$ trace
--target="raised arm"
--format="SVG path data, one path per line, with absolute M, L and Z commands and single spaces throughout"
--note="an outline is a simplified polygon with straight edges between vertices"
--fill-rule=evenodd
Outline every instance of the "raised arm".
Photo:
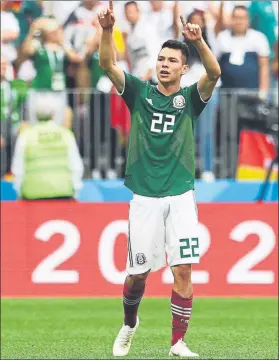
M 87 47 L 87 56 L 91 56 L 93 53 L 99 49 L 101 34 L 102 32 L 101 27 L 98 23 L 96 27 L 96 33 L 90 37 L 89 38 L 86 43 Z
M 219 16 L 218 16 L 214 29 L 216 37 L 221 31 L 225 29 L 224 20 L 224 1 L 221 1 L 219 9 Z
M 30 27 L 29 32 L 26 38 L 23 43 L 22 49 L 25 56 L 29 57 L 34 56 L 37 50 L 36 43 L 34 40 L 34 36 L 36 31 L 42 31 L 43 28 L 46 20 L 45 18 L 39 18 L 32 23 Z
M 113 34 L 113 27 L 115 22 L 115 18 L 113 10 L 113 1 L 109 1 L 109 9 L 103 11 L 98 15 L 99 21 L 103 31 L 102 32 L 99 51 L 99 59 L 100 67 L 105 71 L 107 75 L 120 93 L 123 91 L 125 82 L 125 76 L 123 70 L 115 64 L 115 54 L 114 50 L 112 32 Z
M 13 41 L 17 39 L 19 35 L 19 33 L 18 31 L 6 30 L 2 30 L 1 33 L 1 40 L 3 44 L 8 43 Z
M 221 75 L 221 70 L 218 62 L 216 58 L 202 37 L 202 32 L 199 26 L 194 24 L 186 23 L 182 16 L 181 19 L 184 29 L 183 35 L 187 40 L 192 41 L 199 53 L 201 60 L 206 72 L 200 79 L 198 83 L 198 89 L 202 99 L 207 100 L 210 98 L 218 80 Z
M 77 53 L 74 49 L 72 49 L 70 45 L 65 42 L 64 33 L 62 28 L 60 28 L 59 31 L 59 42 L 64 51 L 66 56 L 71 62 L 79 64 L 80 63 L 85 60 L 86 54 L 86 53 L 81 55 Z
M 217 25 L 217 32 L 218 30 L 218 26 L 221 25 L 224 29 L 232 27 L 231 26 L 231 14 L 226 11 L 225 10 L 225 1 L 223 0 L 220 2 L 219 9 L 216 5 L 214 0 L 213 1 L 211 0 L 208 4 L 208 8 L 209 12 L 214 19 L 218 22 L 219 20 L 219 25 Z M 221 19 L 220 17 L 221 15 Z
M 173 10 L 173 31 L 174 39 L 178 39 L 180 33 L 179 12 L 179 4 L 178 0 L 176 0 L 174 1 Z

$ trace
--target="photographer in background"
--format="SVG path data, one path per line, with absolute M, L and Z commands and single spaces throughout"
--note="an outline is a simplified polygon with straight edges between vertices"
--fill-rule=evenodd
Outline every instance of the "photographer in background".
M 30 200 L 73 199 L 82 185 L 81 181 L 83 173 L 83 165 L 73 133 L 69 130 L 56 124 L 52 119 L 55 112 L 55 107 L 59 105 L 54 95 L 46 95 L 37 100 L 36 107 L 37 124 L 26 127 L 19 135 L 16 143 L 12 165 L 12 172 L 15 178 L 15 188 L 21 199 L 26 200 Z

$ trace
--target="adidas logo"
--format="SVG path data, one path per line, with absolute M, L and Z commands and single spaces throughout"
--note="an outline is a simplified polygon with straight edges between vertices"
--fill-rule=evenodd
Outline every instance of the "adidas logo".
M 146 101 L 153 106 L 153 104 L 152 99 L 146 98 Z

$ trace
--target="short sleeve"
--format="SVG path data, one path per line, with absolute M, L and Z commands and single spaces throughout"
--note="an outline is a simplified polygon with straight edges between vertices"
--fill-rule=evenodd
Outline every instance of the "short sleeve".
M 125 82 L 123 92 L 118 94 L 122 96 L 122 97 L 131 112 L 133 110 L 136 100 L 142 88 L 144 87 L 145 83 L 136 77 L 132 75 L 125 72 L 124 73 L 125 77 Z
M 267 38 L 263 33 L 259 32 L 257 32 L 257 37 L 256 41 L 257 47 L 257 52 L 260 57 L 269 57 L 270 55 L 270 49 L 269 44 Z
M 1 23 L 1 30 L 8 30 L 13 31 L 19 33 L 20 29 L 18 20 L 17 19 L 13 13 L 9 13 L 7 14 L 8 16 L 4 19 L 6 20 L 4 24 L 2 25 Z
M 209 98 L 206 102 L 202 99 L 198 90 L 198 84 L 196 81 L 196 83 L 187 88 L 188 92 L 188 98 L 190 102 L 191 114 L 193 118 L 193 120 L 196 120 L 202 112 L 209 101 L 210 100 Z

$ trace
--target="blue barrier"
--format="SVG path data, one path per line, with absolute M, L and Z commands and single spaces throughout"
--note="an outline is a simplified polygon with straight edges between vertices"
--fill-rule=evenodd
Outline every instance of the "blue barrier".
M 210 202 L 253 202 L 257 199 L 262 182 L 241 182 L 233 180 L 220 180 L 210 183 L 208 183 L 198 180 L 197 179 L 195 187 L 195 194 L 197 202 L 207 203 Z M 132 196 L 132 192 L 123 185 L 123 180 L 84 180 L 84 185 L 79 194 L 78 200 L 82 202 L 127 202 L 131 200 Z M 1 201 L 14 201 L 18 198 L 11 182 L 1 181 Z M 269 186 L 265 198 L 266 201 L 278 201 L 278 182 L 272 182 Z

